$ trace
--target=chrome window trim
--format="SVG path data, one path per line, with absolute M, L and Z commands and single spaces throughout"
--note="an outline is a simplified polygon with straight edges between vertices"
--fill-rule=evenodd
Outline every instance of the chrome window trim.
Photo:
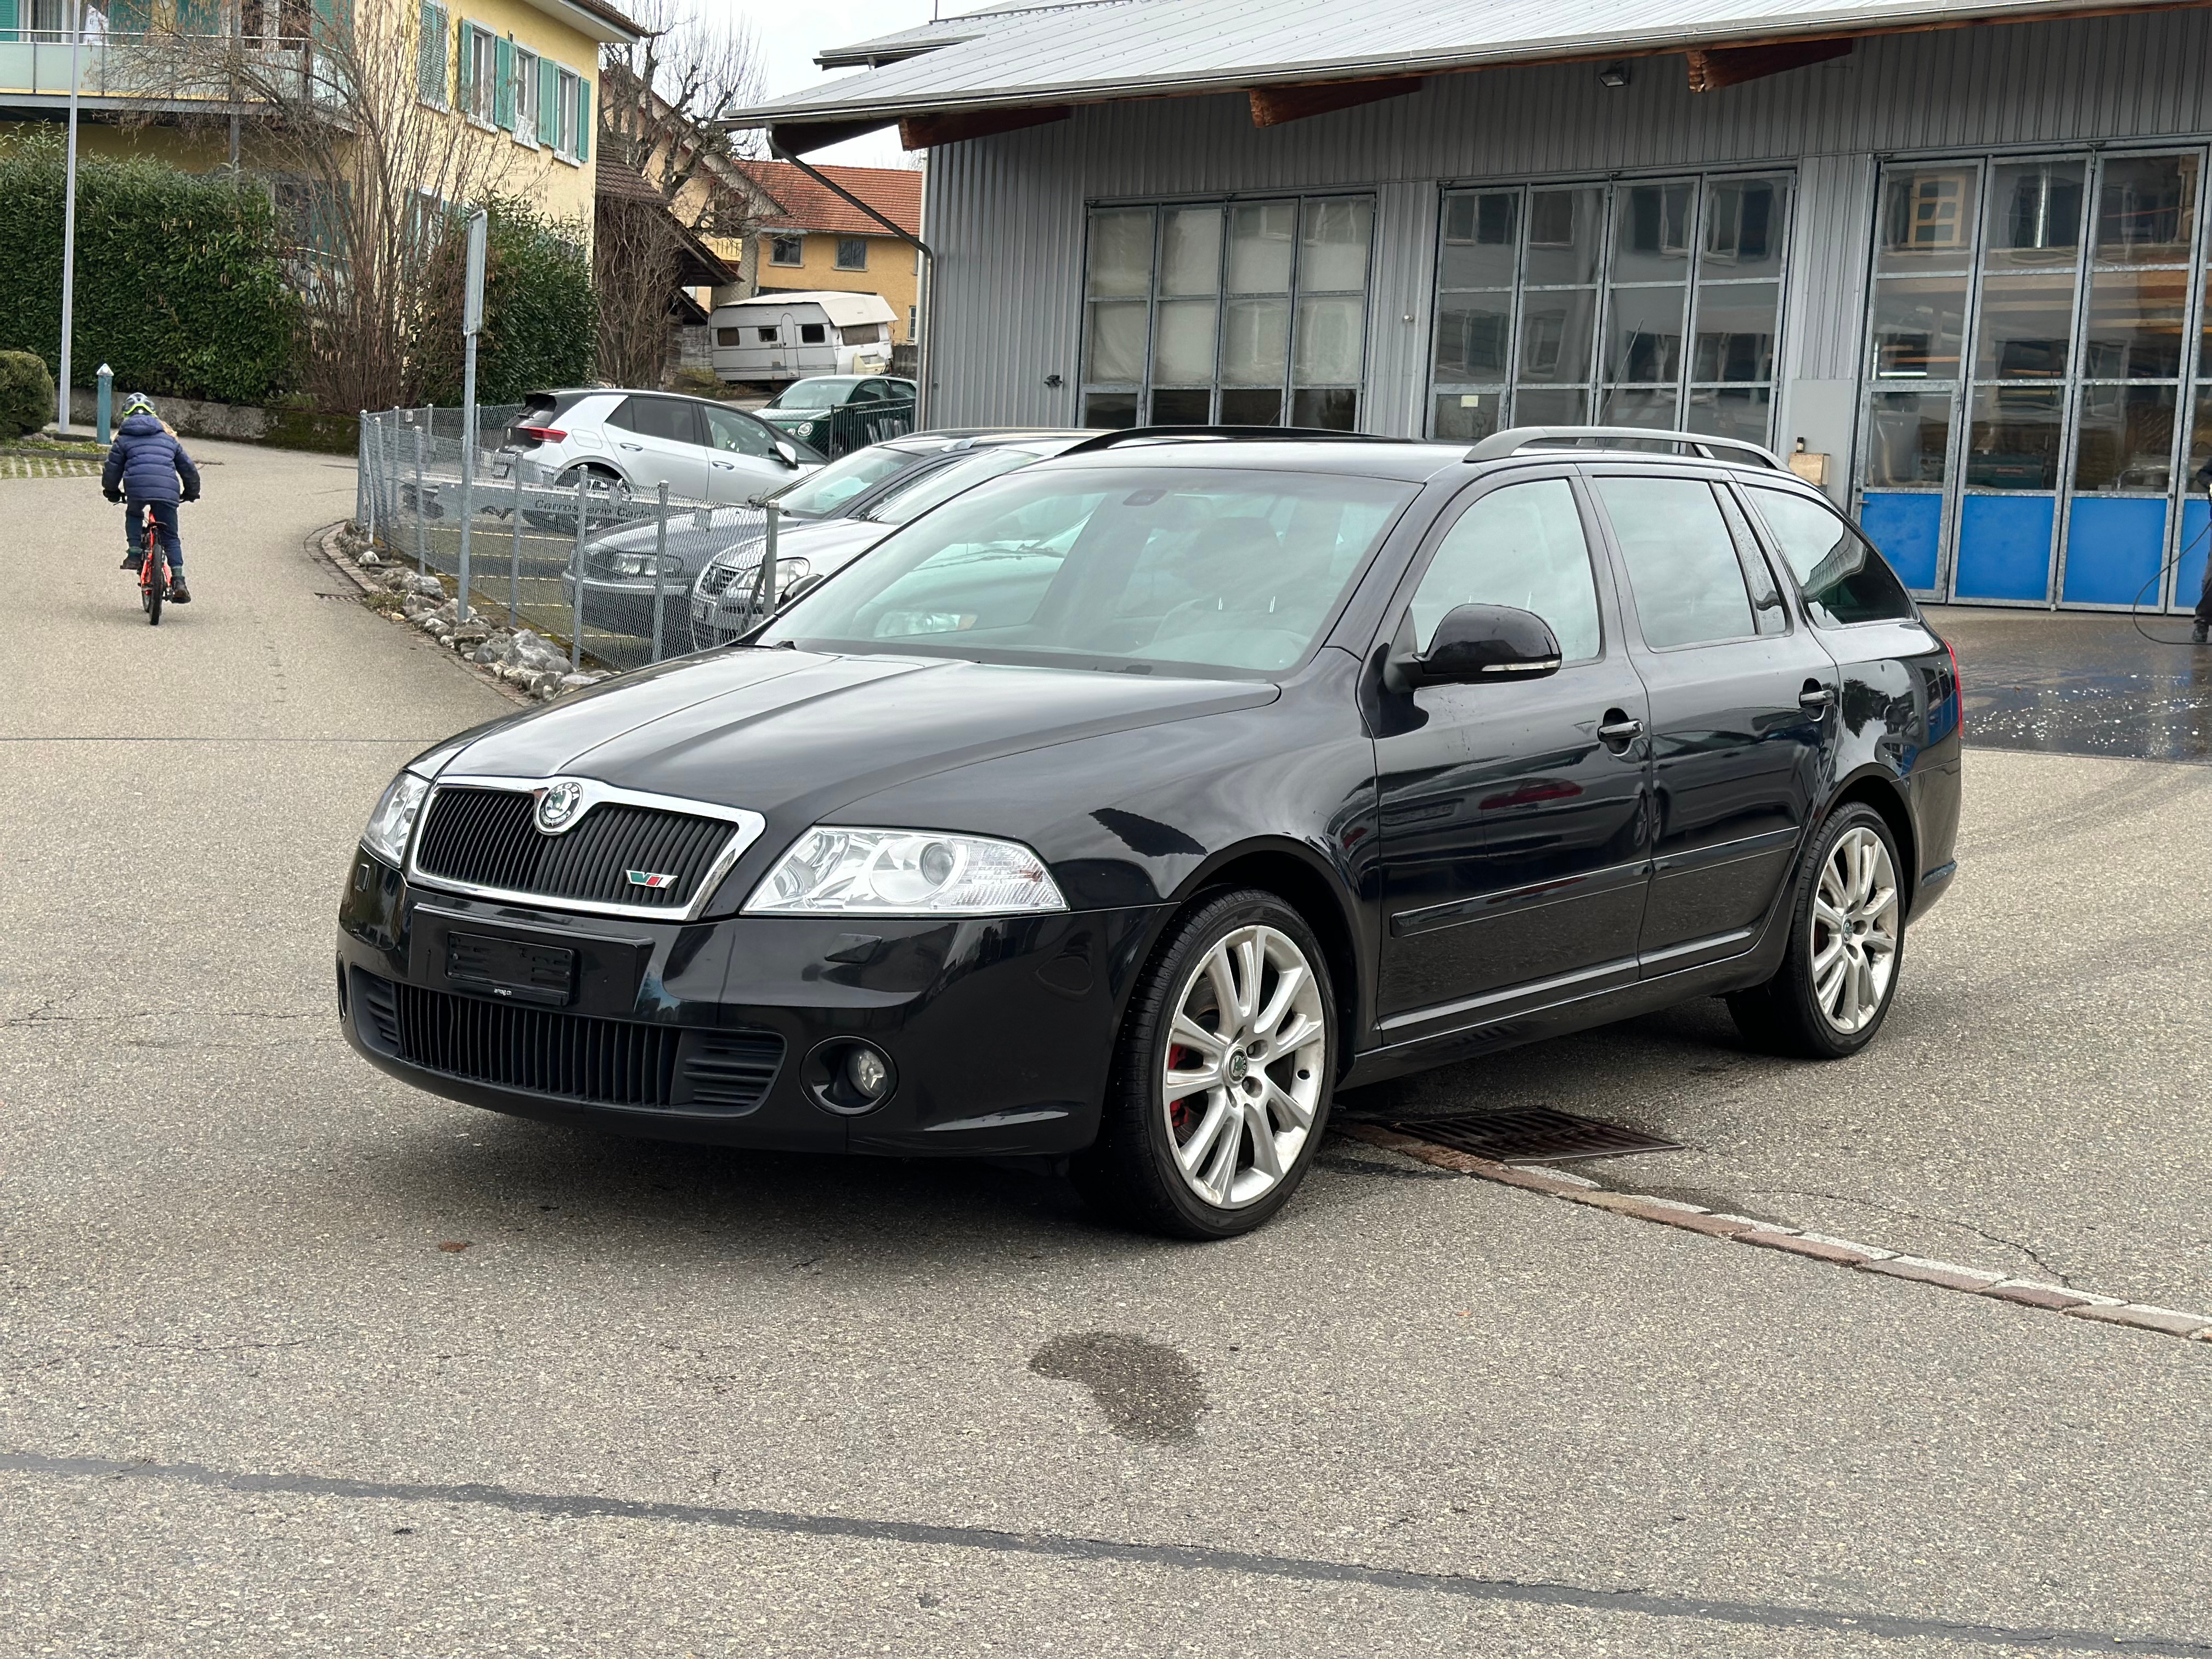
M 738 859 L 765 831 L 765 817 L 748 809 L 618 787 L 589 777 L 564 775 L 533 778 L 454 773 L 433 779 L 410 840 L 404 874 L 411 886 L 544 909 L 686 923 L 697 921 Z M 704 872 L 692 900 L 681 908 L 561 898 L 556 896 L 478 884 L 430 874 L 419 866 L 419 842 L 440 793 L 447 786 L 504 790 L 534 796 L 562 781 L 580 785 L 583 795 L 572 827 L 601 803 L 628 805 L 727 821 L 734 831 Z

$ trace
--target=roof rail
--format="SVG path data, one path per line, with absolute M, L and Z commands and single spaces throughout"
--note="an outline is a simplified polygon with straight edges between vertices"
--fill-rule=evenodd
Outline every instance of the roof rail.
M 1464 461 L 1474 463 L 1506 458 L 1529 446 L 1549 443 L 1570 444 L 1594 440 L 1632 440 L 1641 442 L 1664 441 L 1691 447 L 1708 459 L 1724 459 L 1711 452 L 1717 450 L 1735 451 L 1778 471 L 1786 470 L 1781 459 L 1769 449 L 1747 441 L 1684 432 L 1637 428 L 1591 426 L 1541 426 L 1508 428 L 1483 439 L 1467 452 Z
M 1328 429 L 1265 426 L 1188 424 L 1141 427 L 1109 431 L 1062 452 L 1063 457 L 1099 451 L 1129 443 L 1187 439 L 1201 439 L 1230 441 L 1322 441 L 1360 442 L 1400 441 L 1370 434 Z

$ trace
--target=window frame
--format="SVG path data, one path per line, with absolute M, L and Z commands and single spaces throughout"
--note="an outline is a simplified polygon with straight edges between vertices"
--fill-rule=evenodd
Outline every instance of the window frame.
M 842 271 L 866 271 L 867 268 L 868 238 L 863 235 L 841 235 L 837 238 L 833 258 L 833 269 Z M 848 263 L 847 253 L 851 249 L 858 249 L 858 263 Z
M 1782 636 L 1759 632 L 1758 611 L 1735 538 L 1718 496 L 1727 492 L 1733 480 L 1720 471 L 1601 465 L 1583 468 L 1593 505 L 1604 521 L 1610 556 L 1616 562 L 1622 586 L 1624 617 L 1632 614 L 1638 648 L 1656 656 L 1765 642 Z M 1599 483 L 1606 477 L 1699 483 L 1716 493 L 1713 509 L 1730 554 L 1729 564 L 1738 575 L 1750 632 L 1669 645 L 1654 644 L 1646 633 L 1644 617 L 1637 605 L 1634 574 L 1626 550 L 1615 532 L 1612 512 L 1605 501 Z M 1761 530 L 1766 528 L 1754 518 L 1751 520 Z
M 1619 606 L 1622 602 L 1616 576 L 1609 528 L 1599 512 L 1590 483 L 1577 465 L 1564 460 L 1535 466 L 1517 466 L 1470 482 L 1443 502 L 1421 532 L 1412 555 L 1389 586 L 1366 654 L 1393 645 L 1401 622 L 1410 617 L 1412 602 L 1443 544 L 1462 517 L 1481 500 L 1499 489 L 1553 479 L 1565 480 L 1572 489 L 1591 567 L 1597 602 L 1600 637 L 1598 655 L 1562 664 L 1559 672 L 1604 662 L 1615 656 L 1622 639 Z M 1377 541 L 1377 557 L 1386 552 L 1401 526 L 1394 526 Z M 1364 575 L 1352 585 L 1354 595 L 1366 579 Z M 1418 497 L 1407 511 L 1416 511 L 1421 504 Z
M 465 19 L 459 27 L 467 29 L 466 82 L 456 81 L 458 112 L 469 122 L 485 130 L 497 131 L 498 93 L 497 55 L 499 37 L 477 21 Z M 466 97 L 457 95 L 465 87 Z
M 1232 298 L 1278 298 L 1277 293 L 1232 290 L 1228 281 L 1233 240 L 1229 216 L 1237 210 L 1285 204 L 1293 210 L 1290 275 L 1280 296 L 1286 309 L 1277 426 L 1291 427 L 1299 392 L 1351 390 L 1355 400 L 1352 432 L 1370 415 L 1370 357 L 1375 340 L 1374 307 L 1381 223 L 1380 193 L 1371 189 L 1289 190 L 1191 198 L 1095 198 L 1085 203 L 1084 240 L 1079 265 L 1075 391 L 1078 420 L 1087 423 L 1086 411 L 1092 397 L 1133 397 L 1136 426 L 1154 423 L 1153 404 L 1158 391 L 1205 391 L 1209 422 L 1219 420 L 1225 392 L 1267 389 L 1225 381 L 1223 360 Z M 1164 215 L 1185 210 L 1212 210 L 1222 216 L 1215 283 L 1210 295 L 1215 313 L 1211 378 L 1203 388 L 1186 384 L 1160 387 L 1154 383 L 1162 301 L 1210 296 L 1164 295 L 1161 285 Z M 1094 380 L 1089 349 L 1092 312 L 1101 301 L 1091 293 L 1094 225 L 1100 214 L 1148 211 L 1153 243 L 1146 295 L 1111 296 L 1104 303 L 1145 306 L 1144 369 L 1139 381 Z M 1336 382 L 1303 384 L 1297 377 L 1300 301 L 1308 297 L 1346 297 L 1356 292 L 1361 303 L 1358 379 L 1348 386 Z M 1357 290 L 1310 286 L 1304 281 L 1308 214 L 1316 207 L 1336 203 L 1364 203 L 1368 213 L 1368 235 L 1362 287 Z
M 1790 269 L 1801 189 L 1798 167 L 1786 164 L 1665 169 L 1620 175 L 1449 180 L 1439 185 L 1431 304 L 1424 434 L 1439 441 L 1471 442 L 1477 439 L 1437 438 L 1439 399 L 1454 395 L 1497 400 L 1494 430 L 1532 422 L 1519 408 L 1525 393 L 1575 393 L 1583 398 L 1582 422 L 1638 423 L 1608 416 L 1606 406 L 1617 393 L 1672 392 L 1674 417 L 1669 429 L 1691 429 L 1701 394 L 1765 393 L 1765 429 L 1757 441 L 1771 446 L 1782 382 L 1784 344 L 1789 318 Z M 1698 379 L 1698 331 L 1705 301 L 1727 289 L 1769 286 L 1775 289 L 1771 352 L 1763 380 L 1721 380 Z M 1680 279 L 1620 276 L 1619 246 L 1626 192 L 1680 183 L 1692 187 L 1688 239 Z M 1670 380 L 1632 380 L 1616 377 L 1607 356 L 1610 331 L 1623 294 L 1682 289 L 1679 362 Z M 1453 200 L 1507 194 L 1516 201 L 1510 285 L 1447 289 L 1443 284 Z M 1601 191 L 1591 270 L 1587 283 L 1530 283 L 1528 258 L 1534 232 L 1530 214 L 1535 198 L 1581 190 Z M 1707 244 L 1715 226 L 1720 192 L 1729 185 L 1773 182 L 1787 198 L 1768 228 L 1777 250 L 1772 271 L 1739 276 L 1715 273 L 1732 269 Z M 1449 380 L 1438 369 L 1447 297 L 1454 294 L 1503 295 L 1507 322 L 1499 372 L 1490 379 Z M 1549 294 L 1589 296 L 1585 374 L 1577 380 L 1531 380 L 1525 372 L 1529 299 Z
M 540 147 L 537 134 L 540 116 L 540 71 L 541 54 L 517 42 L 514 47 L 514 119 L 512 130 L 515 141 L 534 149 Z
M 774 267 L 792 268 L 803 266 L 805 258 L 805 233 L 766 233 L 763 239 L 769 243 L 769 258 L 765 263 Z M 790 258 L 782 258 L 782 246 L 788 243 L 793 251 Z
M 556 101 L 555 120 L 555 154 L 562 160 L 581 164 L 580 132 L 582 76 L 576 71 L 563 65 L 556 65 Z

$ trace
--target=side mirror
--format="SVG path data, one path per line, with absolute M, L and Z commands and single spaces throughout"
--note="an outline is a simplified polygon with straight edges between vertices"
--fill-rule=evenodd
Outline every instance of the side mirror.
M 1502 605 L 1472 604 L 1455 607 L 1440 621 L 1425 653 L 1416 648 L 1410 610 L 1401 623 L 1383 666 L 1386 686 L 1401 696 L 1421 686 L 1531 679 L 1552 675 L 1561 667 L 1562 651 L 1547 623 L 1530 611 Z
M 799 452 L 792 443 L 786 440 L 775 441 L 775 450 L 788 467 L 797 468 L 800 464 Z
M 776 602 L 775 610 L 779 613 L 825 580 L 827 574 L 817 574 L 804 577 L 783 590 Z

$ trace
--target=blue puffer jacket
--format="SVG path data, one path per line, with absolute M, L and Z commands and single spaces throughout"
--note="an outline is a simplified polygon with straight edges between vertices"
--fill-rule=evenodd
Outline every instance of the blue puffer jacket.
M 103 489 L 112 495 L 118 489 L 131 501 L 173 501 L 197 500 L 201 492 L 201 478 L 197 467 L 180 445 L 155 416 L 140 412 L 127 418 L 119 427 L 103 471 Z

